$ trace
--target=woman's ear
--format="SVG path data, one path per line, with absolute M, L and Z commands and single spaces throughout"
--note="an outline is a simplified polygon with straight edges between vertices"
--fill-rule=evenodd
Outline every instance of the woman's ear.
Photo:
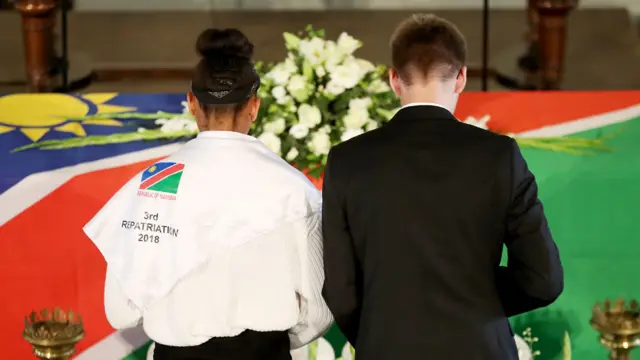
M 197 100 L 194 95 L 190 90 L 187 94 L 187 99 L 189 111 L 191 114 L 191 115 L 195 116 L 196 114 L 196 109 L 198 105 Z
M 251 107 L 251 114 L 250 114 L 252 122 L 256 120 L 259 112 L 261 101 L 261 100 L 259 97 L 255 96 Z

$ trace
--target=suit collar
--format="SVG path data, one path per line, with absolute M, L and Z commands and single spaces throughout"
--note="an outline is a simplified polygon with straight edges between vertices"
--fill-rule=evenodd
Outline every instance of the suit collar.
M 428 102 L 415 102 L 413 103 L 409 103 L 401 107 L 401 109 L 416 106 L 433 106 L 442 108 L 448 111 L 449 111 L 447 108 L 442 105 L 436 103 Z
M 450 111 L 441 105 L 433 103 L 411 103 L 402 107 L 391 120 L 393 122 L 401 122 L 411 120 L 457 120 Z

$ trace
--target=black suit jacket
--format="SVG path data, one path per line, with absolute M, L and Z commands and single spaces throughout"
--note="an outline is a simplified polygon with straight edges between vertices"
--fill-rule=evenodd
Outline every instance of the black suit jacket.
M 520 152 L 516 140 L 459 122 L 445 108 L 421 105 L 402 108 L 388 125 L 333 147 L 324 174 L 323 203 L 324 265 L 326 276 L 323 295 L 339 327 L 353 345 L 360 360 L 432 359 L 437 360 L 487 360 L 518 359 L 508 317 L 551 304 L 563 291 L 563 272 L 557 248 L 551 236 L 538 194 L 536 182 Z M 499 267 L 504 244 L 508 250 L 508 266 Z

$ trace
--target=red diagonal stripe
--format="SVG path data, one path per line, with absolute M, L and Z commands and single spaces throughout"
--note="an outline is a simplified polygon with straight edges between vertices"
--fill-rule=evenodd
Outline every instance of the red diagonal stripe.
M 184 164 L 177 164 L 165 169 L 149 178 L 140 184 L 140 189 L 146 189 L 164 178 L 184 169 Z

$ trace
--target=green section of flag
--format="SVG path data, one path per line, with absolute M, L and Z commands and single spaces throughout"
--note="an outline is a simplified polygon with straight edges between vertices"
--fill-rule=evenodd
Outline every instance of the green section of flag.
M 640 297 L 640 284 L 637 280 L 640 241 L 640 117 L 624 123 L 582 133 L 578 136 L 592 138 L 605 135 L 615 135 L 608 143 L 614 151 L 580 156 L 526 149 L 523 153 L 539 184 L 539 195 L 543 203 L 554 238 L 558 245 L 565 273 L 565 289 L 563 294 L 551 308 L 541 310 L 512 319 L 515 333 L 520 333 L 523 328 L 530 327 L 540 340 L 536 345 L 542 360 L 561 360 L 563 355 L 563 343 L 565 330 L 571 335 L 573 358 L 584 360 L 597 360 L 607 358 L 607 352 L 597 341 L 597 332 L 590 327 L 589 321 L 594 303 L 609 298 L 624 298 Z
M 179 184 L 183 173 L 183 171 L 179 171 L 159 181 L 147 189 L 149 190 L 167 193 L 173 194 L 177 194 Z
M 137 349 L 129 355 L 126 357 L 121 360 L 146 360 L 148 350 L 152 342 L 150 341 L 141 347 Z

